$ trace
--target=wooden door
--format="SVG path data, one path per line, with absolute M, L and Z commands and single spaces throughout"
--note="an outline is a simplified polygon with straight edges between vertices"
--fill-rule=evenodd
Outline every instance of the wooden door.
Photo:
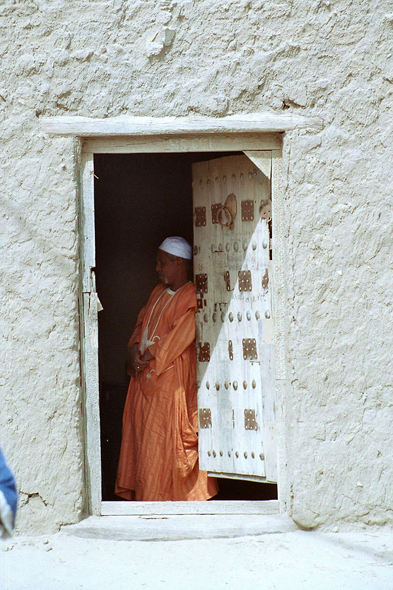
M 194 270 L 198 304 L 196 317 L 197 333 L 197 370 L 199 429 L 199 452 L 201 469 L 227 477 L 275 482 L 277 469 L 274 406 L 274 359 L 271 256 L 271 152 L 249 152 L 250 158 L 244 155 L 226 157 L 193 164 L 194 230 Z

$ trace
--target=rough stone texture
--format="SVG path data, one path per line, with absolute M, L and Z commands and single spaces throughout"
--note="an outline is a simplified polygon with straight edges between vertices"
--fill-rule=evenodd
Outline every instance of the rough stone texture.
M 7 132 L 14 125 L 12 133 L 3 143 L 1 168 L 2 202 L 2 219 L 0 260 L 2 313 L 0 322 L 2 341 L 2 372 L 0 380 L 1 410 L 1 443 L 16 474 L 20 491 L 20 508 L 19 526 L 25 530 L 35 529 L 39 523 L 50 529 L 64 522 L 74 522 L 82 509 L 82 452 L 79 421 L 80 415 L 77 285 L 78 281 L 77 230 L 77 207 L 73 142 L 62 140 L 52 143 L 39 137 L 37 126 L 33 127 L 24 114 L 24 123 L 5 120 L 3 125 Z
M 393 349 L 391 289 L 393 282 L 391 251 L 393 222 L 390 183 L 392 159 L 393 9 L 390 1 L 312 0 L 214 0 L 138 0 L 87 1 L 4 0 L 0 7 L 0 96 L 2 215 L 0 266 L 2 301 L 1 325 L 3 362 L 0 380 L 1 442 L 17 474 L 21 493 L 20 528 L 55 528 L 63 522 L 75 522 L 81 514 L 83 471 L 79 379 L 77 283 L 77 189 L 73 141 L 43 136 L 40 127 L 40 116 L 78 115 L 105 118 L 123 114 L 160 116 L 197 114 L 216 117 L 239 112 L 282 111 L 322 117 L 325 126 L 321 132 L 291 132 L 284 139 L 284 176 L 286 207 L 288 378 L 286 410 L 287 422 L 288 480 L 291 484 L 290 513 L 304 527 L 392 523 L 393 475 L 391 354 Z

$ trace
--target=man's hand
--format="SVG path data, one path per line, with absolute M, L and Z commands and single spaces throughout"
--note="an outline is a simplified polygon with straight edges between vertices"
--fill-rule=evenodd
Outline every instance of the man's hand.
M 140 358 L 142 362 L 146 361 L 149 362 L 149 361 L 154 359 L 155 358 L 149 350 L 150 349 L 146 349 L 146 350 L 142 356 Z
M 127 355 L 127 370 L 128 374 L 137 373 L 143 371 L 148 365 L 150 359 L 145 359 L 142 357 L 138 347 L 139 347 L 139 343 L 135 343 L 132 347 L 128 348 Z

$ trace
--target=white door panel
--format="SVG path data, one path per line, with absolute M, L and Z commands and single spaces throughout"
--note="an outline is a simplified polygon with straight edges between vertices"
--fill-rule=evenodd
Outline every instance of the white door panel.
M 271 152 L 250 152 L 253 162 L 247 156 L 232 156 L 193 164 L 194 226 L 194 262 L 195 282 L 198 296 L 197 329 L 199 432 L 200 467 L 211 472 L 266 481 L 276 481 L 276 464 L 274 406 L 274 358 L 270 247 L 271 197 Z

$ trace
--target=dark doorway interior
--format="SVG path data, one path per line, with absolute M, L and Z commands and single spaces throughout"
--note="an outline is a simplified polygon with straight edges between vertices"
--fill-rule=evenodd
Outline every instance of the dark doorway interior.
M 193 221 L 191 163 L 235 153 L 226 153 L 138 154 L 96 154 L 94 160 L 95 178 L 96 260 L 97 290 L 104 309 L 99 314 L 99 355 L 102 485 L 102 500 L 107 501 L 122 500 L 113 494 L 121 440 L 122 416 L 128 385 L 125 363 L 127 342 L 134 328 L 137 316 L 157 281 L 155 270 L 155 259 L 157 247 L 169 235 L 181 235 L 192 243 Z M 277 499 L 277 485 L 264 484 L 237 480 L 219 479 L 220 491 L 217 500 L 260 500 Z

